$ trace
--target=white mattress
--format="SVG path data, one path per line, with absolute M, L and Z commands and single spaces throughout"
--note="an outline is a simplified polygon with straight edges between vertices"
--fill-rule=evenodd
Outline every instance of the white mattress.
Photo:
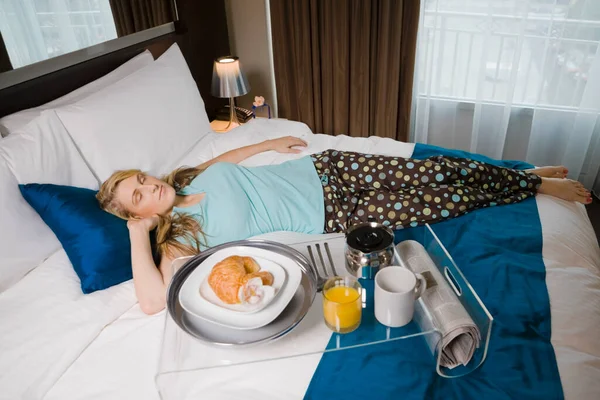
M 0 295 L 0 399 L 159 399 L 154 383 L 165 313 L 146 317 L 137 307 L 131 281 L 89 296 L 81 294 L 78 281 L 63 251 L 54 255 L 17 284 Z M 592 228 L 583 206 L 539 195 L 537 199 L 544 240 L 543 255 L 547 270 L 547 281 L 552 313 L 552 342 L 555 349 L 565 396 L 570 399 L 593 398 L 600 392 L 600 342 L 596 339 L 600 324 L 600 251 Z M 301 399 L 321 356 L 311 356 L 228 368 L 227 373 L 222 370 L 205 371 L 194 387 L 202 393 L 186 393 L 187 398 L 237 399 L 243 396 L 250 399 Z M 199 163 L 230 149 L 278 136 L 292 134 L 309 141 L 308 153 L 331 148 L 404 156 L 412 155 L 412 145 L 381 138 L 358 139 L 339 136 L 313 135 L 305 125 L 278 120 L 257 120 L 204 143 L 186 157 L 185 164 Z M 246 161 L 246 165 L 277 163 L 300 155 L 265 153 Z M 268 396 L 259 388 L 268 387 Z

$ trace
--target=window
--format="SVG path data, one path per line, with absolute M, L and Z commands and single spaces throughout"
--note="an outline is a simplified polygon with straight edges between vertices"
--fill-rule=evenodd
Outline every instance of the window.
M 544 105 L 568 108 L 577 107 L 581 104 L 591 65 L 599 50 L 600 30 L 600 1 L 566 0 L 500 1 L 462 0 L 425 0 L 419 47 L 420 53 L 418 65 L 419 93 L 438 97 L 489 102 L 511 102 L 516 105 Z
M 13 68 L 17 68 L 91 46 L 117 37 L 114 21 L 108 0 L 1 0 L 0 5 L 0 28 Z
M 416 141 L 465 150 L 497 158 L 525 160 L 535 165 L 565 165 L 569 170 L 570 177 L 578 179 L 588 187 L 600 190 L 600 57 L 600 0 L 422 0 L 415 77 L 412 138 Z

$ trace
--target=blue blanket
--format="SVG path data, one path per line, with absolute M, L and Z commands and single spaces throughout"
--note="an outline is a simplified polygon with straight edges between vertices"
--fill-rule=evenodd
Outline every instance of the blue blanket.
M 462 378 L 446 379 L 436 375 L 434 361 L 422 338 L 403 340 L 374 346 L 324 354 L 315 372 L 305 396 L 308 399 L 563 399 L 563 393 L 553 347 L 550 342 L 551 333 L 550 306 L 545 280 L 545 268 L 542 258 L 542 233 L 536 202 L 533 198 L 517 204 L 493 207 L 472 212 L 458 218 L 432 225 L 433 229 L 444 244 L 493 316 L 494 322 L 487 359 L 479 369 Z M 422 159 L 437 155 L 469 158 L 515 169 L 531 168 L 527 163 L 493 160 L 483 156 L 426 145 L 417 144 L 412 158 Z M 345 344 L 364 333 L 373 325 L 366 323 L 351 335 L 344 337 Z M 396 232 L 396 240 L 401 242 L 423 226 Z M 372 282 L 364 281 L 367 290 L 372 289 Z M 329 347 L 336 347 L 332 336 Z M 409 325 L 405 330 L 416 329 Z

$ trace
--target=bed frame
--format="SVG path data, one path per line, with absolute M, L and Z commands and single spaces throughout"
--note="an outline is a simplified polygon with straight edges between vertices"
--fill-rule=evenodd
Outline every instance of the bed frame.
M 208 116 L 212 119 L 217 108 L 225 105 L 226 99 L 215 98 L 210 93 L 213 63 L 214 59 L 230 53 L 224 2 L 216 1 L 177 0 L 179 20 L 175 24 L 175 31 L 165 35 L 141 42 L 85 61 L 80 63 L 0 90 L 0 117 L 22 110 L 38 106 L 62 96 L 110 72 L 120 65 L 147 49 L 151 51 L 155 59 L 175 42 L 179 45 L 203 98 Z

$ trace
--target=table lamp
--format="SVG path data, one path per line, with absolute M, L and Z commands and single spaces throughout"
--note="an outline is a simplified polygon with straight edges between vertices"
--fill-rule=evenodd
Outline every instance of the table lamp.
M 214 63 L 212 82 L 212 93 L 214 97 L 226 98 L 230 98 L 230 119 L 228 124 L 225 128 L 226 131 L 232 124 L 240 125 L 235 111 L 235 107 L 234 98 L 240 96 L 247 94 L 250 90 L 250 86 L 246 77 L 242 70 L 238 57 L 232 56 L 224 56 L 216 59 Z

